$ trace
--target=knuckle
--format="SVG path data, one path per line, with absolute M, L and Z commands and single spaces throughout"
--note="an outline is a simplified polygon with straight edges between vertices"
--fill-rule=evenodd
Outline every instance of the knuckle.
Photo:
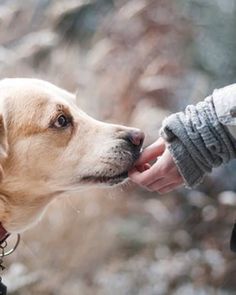
M 139 180 L 134 176 L 130 176 L 131 181 L 137 184 L 139 184 Z
M 144 179 L 139 179 L 139 184 L 145 187 L 146 185 L 146 180 Z
M 159 192 L 160 194 L 164 194 L 170 192 L 172 189 L 169 187 L 165 187 L 167 188 L 160 189 Z

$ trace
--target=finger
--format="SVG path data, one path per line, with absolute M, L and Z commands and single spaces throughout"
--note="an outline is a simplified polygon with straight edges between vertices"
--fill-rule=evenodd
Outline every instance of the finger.
M 149 169 L 150 169 L 151 165 L 149 163 L 145 163 L 145 164 L 135 167 L 139 172 L 143 172 Z
M 152 184 L 146 187 L 151 191 L 157 191 L 159 192 L 163 190 L 164 188 L 169 187 L 173 185 L 177 185 L 178 186 L 184 183 L 183 182 L 181 178 L 182 177 L 174 177 L 170 178 L 164 178 L 159 180 Z
M 175 183 L 173 184 L 172 184 L 168 186 L 164 187 L 159 190 L 158 189 L 159 194 L 163 194 L 171 192 L 174 190 L 176 190 L 178 188 L 182 187 L 183 184 L 181 183 Z
M 144 170 L 147 170 L 151 168 L 151 165 L 149 163 L 145 163 L 147 164 L 144 164 Z
M 149 184 L 149 187 L 150 189 L 155 188 L 157 189 L 168 185 L 172 183 L 179 183 L 183 182 L 183 180 L 181 176 L 178 171 L 175 167 L 173 167 L 169 169 L 168 173 L 166 173 L 163 177 L 159 179 L 154 181 L 154 182 Z
M 132 181 L 138 184 L 146 187 L 151 184 L 155 181 L 157 181 L 162 178 L 164 177 L 165 173 L 169 172 L 168 166 L 166 165 L 164 156 L 166 152 L 164 152 L 164 153 L 156 162 L 156 163 L 147 170 L 143 171 L 145 172 L 140 172 L 140 170 L 136 167 L 135 167 L 129 172 L 129 176 Z
M 173 168 L 172 163 L 169 163 L 166 158 L 166 155 L 168 151 L 166 150 L 151 167 L 140 175 L 139 176 L 137 175 L 135 176 L 137 180 L 141 184 L 145 186 L 149 186 L 151 184 L 164 178 L 165 176 L 165 179 L 171 175 L 172 171 Z
M 179 173 L 167 148 L 165 151 L 159 159 L 147 170 L 143 172 L 140 172 L 136 167 L 131 172 L 130 170 L 129 176 L 132 181 L 140 185 L 147 187 L 154 182 L 159 180 L 163 178 L 164 177 L 168 177 L 168 178 L 172 175 L 176 175 L 176 177 L 179 176 Z
M 149 169 L 142 172 L 139 171 L 136 167 L 132 169 L 129 173 L 129 176 L 132 181 L 138 184 L 143 186 L 147 186 L 160 178 L 162 178 L 162 175 L 158 175 L 155 168 L 155 163 L 154 165 L 149 168 Z
M 168 178 L 170 177 L 164 177 L 147 186 L 148 189 L 152 191 L 158 191 L 163 188 L 171 185 L 176 182 L 177 182 L 179 181 L 173 178 L 175 177 Z
M 155 159 L 159 156 L 162 155 L 165 150 L 165 142 L 163 138 L 159 138 L 158 140 L 151 145 L 146 148 L 145 148 L 140 157 L 137 161 L 135 165 L 138 166 L 144 164 L 142 163 L 147 163 Z

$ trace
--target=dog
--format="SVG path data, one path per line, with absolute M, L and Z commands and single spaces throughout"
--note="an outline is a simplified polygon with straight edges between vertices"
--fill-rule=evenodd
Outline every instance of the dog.
M 30 227 L 41 217 L 47 206 L 54 198 L 65 193 L 78 190 L 82 187 L 89 186 L 112 186 L 122 183 L 127 179 L 129 170 L 139 157 L 145 134 L 138 129 L 98 121 L 87 115 L 76 105 L 76 96 L 48 82 L 36 79 L 18 78 L 0 80 L 0 222 L 7 233 L 19 233 Z

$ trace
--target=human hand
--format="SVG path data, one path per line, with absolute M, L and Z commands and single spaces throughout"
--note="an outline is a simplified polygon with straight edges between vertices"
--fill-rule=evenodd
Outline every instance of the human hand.
M 178 187 L 183 185 L 184 181 L 178 170 L 176 165 L 167 147 L 167 143 L 163 138 L 159 138 L 158 140 L 144 150 L 137 162 L 135 163 L 135 167 L 129 172 L 129 176 L 132 181 L 137 184 L 145 188 L 150 191 L 156 191 L 162 194 L 169 192 Z M 148 163 L 153 160 L 157 159 L 155 163 L 152 166 Z

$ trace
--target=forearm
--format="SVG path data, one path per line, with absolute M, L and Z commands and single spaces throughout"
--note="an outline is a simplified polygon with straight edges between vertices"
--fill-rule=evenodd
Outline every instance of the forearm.
M 161 134 L 168 143 L 168 148 L 179 170 L 185 181 L 186 186 L 193 187 L 199 184 L 202 180 L 205 174 L 211 172 L 214 167 L 217 167 L 227 162 L 236 157 L 236 141 L 230 133 L 227 127 L 220 122 L 219 117 L 215 108 L 215 104 L 213 96 L 210 96 L 195 106 L 189 105 L 184 112 L 174 114 L 167 118 L 163 123 Z

